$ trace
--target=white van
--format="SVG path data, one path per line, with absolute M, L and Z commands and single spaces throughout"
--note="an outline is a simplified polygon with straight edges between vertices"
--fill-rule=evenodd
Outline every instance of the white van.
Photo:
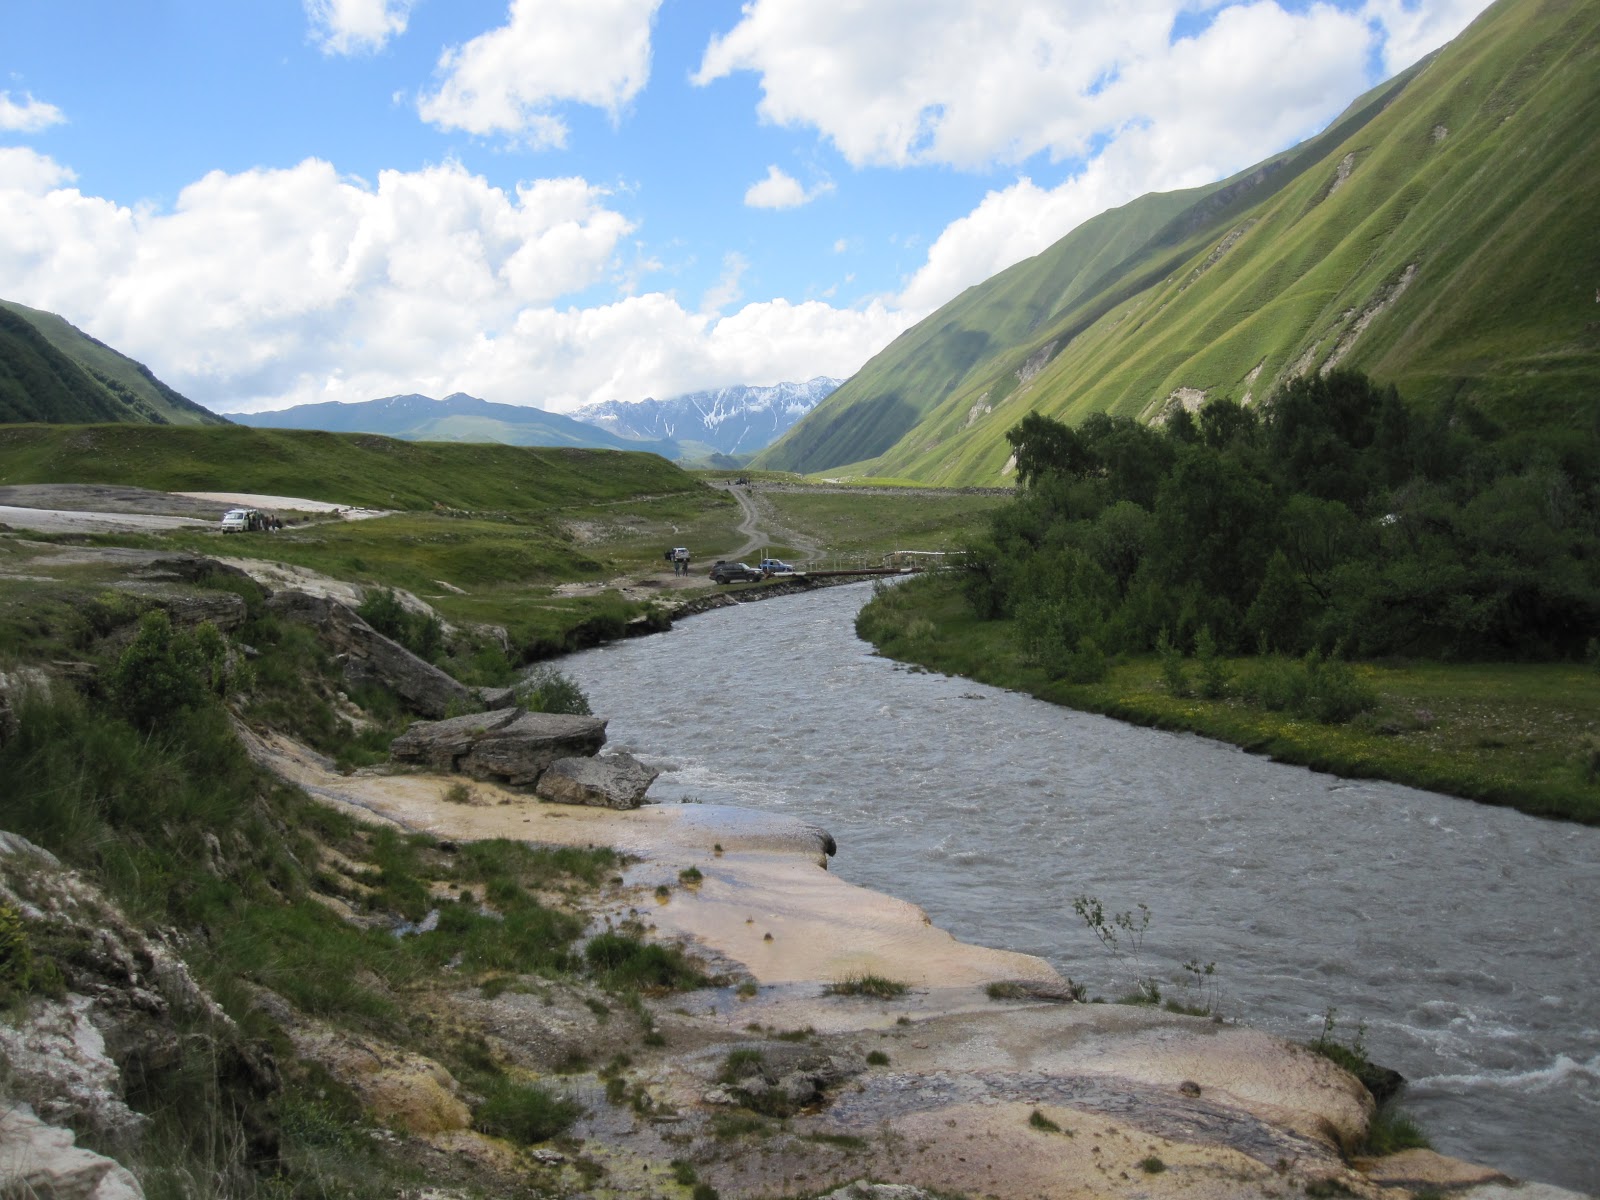
M 236 508 L 227 511 L 221 519 L 220 528 L 223 533 L 247 531 L 250 527 L 250 517 L 256 510 L 245 508 Z

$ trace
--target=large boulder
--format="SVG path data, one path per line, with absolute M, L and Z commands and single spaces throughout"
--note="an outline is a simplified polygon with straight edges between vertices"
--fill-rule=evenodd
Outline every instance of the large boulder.
M 550 765 L 560 759 L 594 756 L 604 744 L 607 721 L 603 718 L 526 712 L 515 707 L 433 722 L 418 722 L 391 743 L 390 753 L 394 761 L 419 764 L 440 772 L 457 772 L 519 788 L 531 788 Z
M 549 802 L 632 810 L 643 804 L 646 791 L 659 773 L 626 752 L 598 757 L 561 758 L 552 763 L 539 778 L 535 788 L 536 795 Z
M 607 719 L 588 716 L 523 712 L 509 723 L 484 733 L 458 762 L 458 770 L 478 779 L 493 779 L 514 787 L 531 788 L 551 764 L 559 759 L 597 754 L 605 742 Z
M 335 600 L 289 589 L 272 594 L 267 605 L 281 617 L 314 627 L 327 646 L 343 659 L 344 680 L 352 687 L 373 683 L 393 691 L 411 710 L 431 718 L 443 718 L 452 712 L 472 711 L 481 705 L 473 691 L 373 628 L 353 610 Z

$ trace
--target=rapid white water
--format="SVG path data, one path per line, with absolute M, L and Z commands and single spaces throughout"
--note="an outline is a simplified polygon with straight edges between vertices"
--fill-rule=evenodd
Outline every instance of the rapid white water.
M 687 620 L 669 633 L 583 653 L 561 663 L 610 719 L 610 749 L 628 749 L 665 770 L 650 798 L 671 803 L 689 797 L 784 812 L 828 827 L 840 845 L 833 869 L 851 880 L 914 902 L 962 940 L 1041 955 L 1096 994 L 1119 995 L 1139 975 L 1156 976 L 1167 995 L 1184 999 L 1182 962 L 1214 962 L 1224 1015 L 1298 1038 L 1316 1037 L 1331 1005 L 1343 1036 L 1364 1022 L 1370 1055 L 1410 1079 L 1406 1105 L 1442 1152 L 1491 1164 L 1518 1176 L 1600 1193 L 1600 999 L 1600 832 L 1385 783 L 1346 780 L 1277 764 L 1201 738 L 1141 729 L 962 680 L 920 672 L 878 657 L 852 633 L 853 616 L 871 591 L 855 586 L 734 607 Z M 1072 912 L 1074 897 L 1098 896 L 1108 913 L 1148 905 L 1152 915 L 1139 963 L 1112 960 Z

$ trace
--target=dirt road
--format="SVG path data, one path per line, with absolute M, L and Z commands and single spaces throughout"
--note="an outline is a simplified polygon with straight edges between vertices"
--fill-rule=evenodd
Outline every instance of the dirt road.
M 728 557 L 733 560 L 742 560 L 776 543 L 793 548 L 801 558 L 812 559 L 822 556 L 823 548 L 818 542 L 778 523 L 775 511 L 747 488 L 734 483 L 722 484 L 740 506 L 742 518 L 735 530 L 747 540 Z

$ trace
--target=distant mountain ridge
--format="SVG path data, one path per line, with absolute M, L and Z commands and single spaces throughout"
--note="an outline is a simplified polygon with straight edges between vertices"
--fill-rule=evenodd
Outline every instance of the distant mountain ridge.
M 673 440 L 686 446 L 695 444 L 724 455 L 749 455 L 767 447 L 841 385 L 840 380 L 819 376 L 802 383 L 785 382 L 770 386 L 734 386 L 691 393 L 666 400 L 608 401 L 585 406 L 574 413 L 577 418 L 627 438 Z
M 971 288 L 898 338 L 755 461 L 756 467 L 893 477 L 950 485 L 1006 482 L 1011 450 L 1004 434 L 1031 410 L 1073 423 L 1096 411 L 1155 421 L 1175 403 L 1194 408 L 1213 396 L 1258 401 L 1294 375 L 1338 365 L 1365 371 L 1424 405 L 1470 400 L 1501 420 L 1577 420 L 1600 391 L 1600 334 L 1593 265 L 1600 260 L 1600 6 L 1498 0 L 1451 44 L 1357 100 L 1325 132 L 1226 181 L 1189 191 L 1144 197 L 1094 218 L 1045 251 Z
M 678 458 L 678 446 L 666 440 L 631 440 L 582 421 L 529 406 L 495 403 L 458 392 L 439 399 L 412 393 L 353 403 L 328 402 L 302 405 L 268 412 L 232 414 L 234 420 L 253 427 L 373 433 L 414 441 L 499 443 L 526 446 L 601 448 L 658 453 L 667 458 Z
M 85 423 L 114 422 L 186 425 L 226 425 L 228 420 L 187 399 L 154 376 L 149 369 L 87 334 L 58 315 L 0 299 L 0 422 Z

